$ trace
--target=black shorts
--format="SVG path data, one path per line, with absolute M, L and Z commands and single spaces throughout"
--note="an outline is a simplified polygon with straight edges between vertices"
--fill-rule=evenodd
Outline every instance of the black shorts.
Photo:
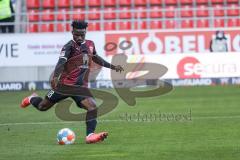
M 70 97 L 74 100 L 78 107 L 82 108 L 84 107 L 81 102 L 85 99 L 90 97 L 82 96 L 72 96 L 61 94 L 53 90 L 49 90 L 49 91 L 45 97 L 47 99 L 51 102 L 55 104 L 56 103 L 57 103 L 62 100 Z

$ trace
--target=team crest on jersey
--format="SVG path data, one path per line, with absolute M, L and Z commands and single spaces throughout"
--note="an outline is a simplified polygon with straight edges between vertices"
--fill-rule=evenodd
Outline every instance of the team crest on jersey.
M 89 49 L 92 54 L 93 52 L 93 47 L 91 46 L 89 46 Z

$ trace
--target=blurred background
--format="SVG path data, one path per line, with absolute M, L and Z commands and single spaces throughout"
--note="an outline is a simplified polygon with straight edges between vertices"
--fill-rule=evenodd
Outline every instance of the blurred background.
M 234 0 L 127 0 L 92 0 L 88 1 L 82 0 L 0 0 L 0 24 L 1 28 L 0 43 L 0 90 L 18 90 L 41 89 L 49 89 L 48 81 L 60 54 L 61 47 L 71 39 L 71 22 L 74 20 L 85 20 L 89 23 L 87 39 L 94 40 L 98 54 L 110 62 L 112 58 L 115 54 L 125 53 L 128 57 L 128 63 L 136 63 L 136 67 L 131 73 L 127 74 L 127 79 L 136 78 L 144 73 L 140 71 L 144 63 L 150 62 L 161 64 L 168 68 L 168 72 L 161 78 L 172 83 L 174 85 L 205 85 L 228 84 L 240 84 L 240 67 L 238 62 L 240 49 L 240 0 Z M 108 88 L 112 86 L 109 70 L 102 69 L 97 77 L 97 81 L 93 81 L 90 85 L 92 87 L 101 87 Z

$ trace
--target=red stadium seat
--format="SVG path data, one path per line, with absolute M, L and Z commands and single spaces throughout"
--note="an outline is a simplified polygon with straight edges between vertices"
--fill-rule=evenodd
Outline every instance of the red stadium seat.
M 161 18 L 162 16 L 162 7 L 158 6 L 151 6 L 150 11 L 150 17 L 153 18 Z
M 28 26 L 28 32 L 33 33 L 35 33 L 39 31 L 38 28 L 38 24 L 30 23 Z
M 55 0 L 43 0 L 43 8 L 54 8 L 55 6 Z
M 27 8 L 39 8 L 40 6 L 39 0 L 28 0 L 26 1 L 27 5 Z
M 73 7 L 85 7 L 85 0 L 73 0 Z
M 134 0 L 135 7 L 136 6 L 141 5 L 145 5 L 146 7 L 147 1 L 148 0 Z
M 119 29 L 122 30 L 131 30 L 131 22 L 129 21 L 122 21 L 118 23 Z
M 47 24 L 41 24 L 41 27 L 40 30 L 41 28 L 40 32 L 54 32 L 54 24 L 50 23 L 45 23 Z
M 193 10 L 191 6 L 189 5 L 185 5 L 181 7 L 181 17 L 193 17 Z
M 240 19 L 228 19 L 227 25 L 229 26 L 227 27 L 240 27 Z
M 177 0 L 166 0 L 165 3 L 167 5 L 176 5 L 177 4 Z
M 197 4 L 207 4 L 208 2 L 208 0 L 196 0 Z
M 30 9 L 32 10 L 28 10 L 28 19 L 30 22 L 39 21 L 39 11 L 35 9 Z
M 61 21 L 65 20 L 69 20 L 70 18 L 70 16 L 68 12 L 70 10 L 66 9 L 58 9 L 57 20 Z
M 67 25 L 64 23 L 57 23 L 56 27 L 56 31 L 59 32 L 66 32 L 67 30 Z
M 240 16 L 240 12 L 238 8 L 240 6 L 236 4 L 229 4 L 227 10 L 227 15 L 230 16 Z
M 197 20 L 197 27 L 200 28 L 205 28 L 209 27 L 209 21 L 206 19 L 201 19 Z
M 227 3 L 238 3 L 240 1 L 238 0 L 227 0 Z
M 224 9 L 222 5 L 218 4 L 217 5 L 213 5 L 214 11 L 214 16 L 219 16 L 220 17 L 224 16 Z
M 154 21 L 156 20 L 150 22 L 150 28 L 153 29 L 161 29 L 162 27 L 162 22 L 160 21 Z
M 104 6 L 115 6 L 116 4 L 116 0 L 104 0 Z
M 146 8 L 145 6 L 138 6 L 136 7 L 135 8 L 136 12 L 135 13 L 135 18 L 146 18 L 147 17 Z
M 175 15 L 176 7 L 174 6 L 167 6 L 166 9 L 165 15 L 167 18 L 171 18 L 175 17 Z
M 119 0 L 119 5 L 124 6 L 131 6 L 131 0 Z
M 193 2 L 193 0 L 180 0 L 181 4 L 192 4 Z
M 143 29 L 147 29 L 147 25 L 146 21 L 135 21 L 134 24 L 134 29 L 138 29 L 139 30 Z
M 89 7 L 90 6 L 100 7 L 101 5 L 101 0 L 89 0 L 88 3 Z
M 67 23 L 66 25 L 66 29 L 67 31 L 71 31 L 72 27 L 70 23 Z
M 168 29 L 176 28 L 176 24 L 177 25 L 175 20 L 166 20 L 165 25 L 167 30 Z
M 185 19 L 187 20 L 182 20 L 181 23 L 181 28 L 193 28 L 194 27 L 193 22 L 193 20 Z
M 120 9 L 119 18 L 122 19 L 130 19 L 131 17 L 130 7 L 121 7 Z
M 150 0 L 150 4 L 153 5 L 158 5 L 162 4 L 163 0 Z
M 114 22 L 104 22 L 104 30 L 116 30 L 116 23 Z
M 212 3 L 223 3 L 225 1 L 223 0 L 211 0 Z
M 98 22 L 90 22 L 88 25 L 88 30 L 91 31 L 100 31 L 100 23 Z
M 61 8 L 65 8 L 70 7 L 70 1 L 68 0 L 58 0 L 57 3 L 58 7 Z
M 208 17 L 209 15 L 209 11 L 206 5 L 198 5 L 197 8 L 197 12 L 196 13 L 197 17 Z
M 73 9 L 73 13 L 74 11 L 73 15 L 73 19 L 76 20 L 84 20 L 85 18 L 85 11 L 84 13 L 85 10 L 81 8 L 75 8 L 77 9 Z
M 116 10 L 115 12 L 116 8 L 112 7 L 106 7 L 104 10 L 104 19 L 115 19 L 116 17 Z
M 42 11 L 42 20 L 45 21 L 53 21 L 54 19 L 54 14 L 52 9 L 46 9 Z
M 224 27 L 224 19 L 214 19 L 214 27 Z
M 99 20 L 100 18 L 100 9 L 98 8 L 90 8 L 89 10 L 88 19 L 93 20 Z

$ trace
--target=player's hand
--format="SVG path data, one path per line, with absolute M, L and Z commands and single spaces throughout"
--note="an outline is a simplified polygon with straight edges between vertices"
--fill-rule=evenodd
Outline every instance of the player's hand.
M 114 67 L 114 69 L 116 72 L 120 72 L 120 74 L 123 70 L 124 71 L 123 67 L 119 65 L 118 65 Z
M 54 89 L 56 89 L 57 86 L 59 81 L 58 78 L 59 77 L 53 77 L 51 81 L 51 87 Z

